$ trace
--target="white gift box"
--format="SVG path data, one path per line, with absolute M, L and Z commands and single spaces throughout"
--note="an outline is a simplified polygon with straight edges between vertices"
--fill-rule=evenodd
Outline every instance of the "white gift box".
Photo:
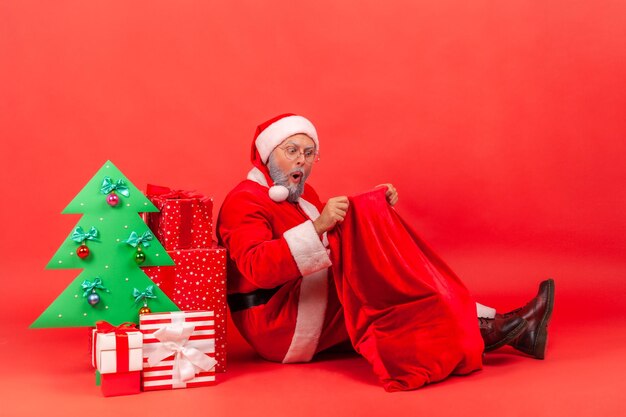
M 118 345 L 115 332 L 105 333 L 99 332 L 94 328 L 92 336 L 93 343 L 92 346 L 92 365 L 102 374 L 115 373 L 119 372 L 117 365 L 117 358 L 118 354 L 117 349 Z M 143 335 L 139 330 L 124 333 L 128 339 L 128 369 L 124 371 L 141 371 L 143 368 L 143 358 L 142 354 L 143 344 Z

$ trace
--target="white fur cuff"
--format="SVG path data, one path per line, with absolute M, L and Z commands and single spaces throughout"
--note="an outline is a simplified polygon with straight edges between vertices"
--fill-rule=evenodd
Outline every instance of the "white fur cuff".
M 303 276 L 316 272 L 322 269 L 330 267 L 332 264 L 326 249 L 320 239 L 313 225 L 312 221 L 309 220 L 286 231 L 283 235 L 300 272 Z

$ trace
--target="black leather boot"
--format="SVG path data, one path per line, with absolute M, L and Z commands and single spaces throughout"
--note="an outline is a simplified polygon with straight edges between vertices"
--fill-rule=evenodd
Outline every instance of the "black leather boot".
M 547 342 L 547 328 L 553 311 L 555 286 L 554 280 L 549 279 L 540 283 L 537 296 L 523 307 L 501 315 L 496 314 L 496 320 L 501 319 L 505 320 L 513 318 L 522 318 L 528 322 L 528 327 L 516 338 L 511 341 L 510 345 L 520 351 L 539 359 L 544 359 Z
M 493 319 L 483 318 L 478 318 L 481 335 L 485 344 L 484 352 L 488 352 L 499 348 L 509 343 L 517 337 L 527 328 L 528 324 L 523 318 L 513 316 L 505 318 L 501 316 Z

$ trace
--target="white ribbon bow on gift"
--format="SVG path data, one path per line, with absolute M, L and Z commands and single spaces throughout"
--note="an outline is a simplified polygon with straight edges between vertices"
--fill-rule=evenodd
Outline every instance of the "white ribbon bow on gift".
M 215 359 L 210 357 L 198 349 L 190 346 L 186 346 L 189 338 L 194 331 L 195 325 L 188 323 L 181 324 L 163 327 L 154 332 L 154 337 L 161 342 L 154 351 L 149 354 L 148 359 L 148 363 L 151 367 L 155 366 L 164 359 L 174 354 L 174 360 L 173 373 L 174 379 L 181 382 L 192 380 L 199 371 L 207 371 L 214 367 L 217 363 Z

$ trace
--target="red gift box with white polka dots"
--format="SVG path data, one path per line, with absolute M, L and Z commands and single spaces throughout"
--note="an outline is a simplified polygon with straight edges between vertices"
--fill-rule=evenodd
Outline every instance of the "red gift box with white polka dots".
M 163 186 L 148 185 L 146 195 L 161 212 L 146 213 L 146 222 L 166 250 L 173 250 L 203 248 L 210 247 L 212 240 L 212 217 L 213 199 L 192 191 L 172 190 Z
M 226 368 L 226 255 L 226 249 L 218 246 L 213 242 L 209 248 L 167 251 L 177 266 L 162 266 L 146 267 L 142 269 L 181 310 L 206 310 L 213 311 L 215 315 L 215 359 L 219 362 L 216 366 L 216 372 L 224 372 Z

